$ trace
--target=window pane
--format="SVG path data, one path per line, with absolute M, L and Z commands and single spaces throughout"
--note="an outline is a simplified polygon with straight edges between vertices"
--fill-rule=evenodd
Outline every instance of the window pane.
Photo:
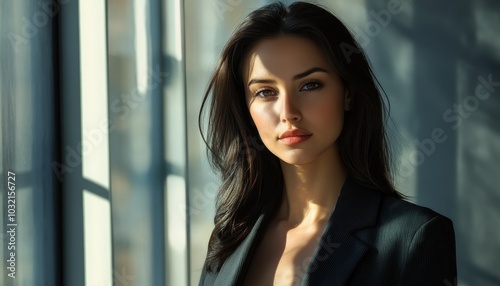
M 50 1 L 1 1 L 0 6 L 0 128 L 0 195 L 1 246 L 0 251 L 0 285 L 56 285 L 61 282 L 61 264 L 59 260 L 61 240 L 59 236 L 60 224 L 56 221 L 60 218 L 59 181 L 52 167 L 54 162 L 58 161 L 59 129 L 56 122 L 58 111 L 58 98 L 55 92 L 55 79 L 57 60 L 52 56 L 55 48 L 53 28 L 53 13 L 44 9 Z
M 161 57 L 160 16 L 159 1 L 151 0 L 107 0 L 108 17 L 109 112 L 112 129 L 110 133 L 110 159 L 111 179 L 115 281 L 119 285 L 165 285 L 164 210 L 164 177 L 162 99 L 161 93 L 166 77 L 162 71 Z

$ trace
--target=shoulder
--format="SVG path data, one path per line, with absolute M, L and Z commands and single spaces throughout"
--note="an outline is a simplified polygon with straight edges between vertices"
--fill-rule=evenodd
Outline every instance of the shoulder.
M 343 190 L 339 198 L 338 204 L 341 215 L 345 217 L 356 216 L 362 218 L 365 227 L 385 228 L 397 232 L 403 232 L 407 234 L 412 230 L 416 231 L 422 226 L 428 223 L 447 224 L 452 225 L 451 220 L 435 211 L 429 208 L 418 205 L 400 198 L 395 197 L 376 189 L 370 188 L 363 185 L 356 180 L 351 179 L 346 182 L 345 192 Z
M 435 230 L 432 226 L 437 225 L 448 231 L 453 228 L 451 220 L 435 211 L 387 194 L 375 189 L 367 187 L 353 179 L 346 181 L 345 187 L 340 194 L 335 212 L 338 217 L 342 217 L 344 222 L 352 224 L 352 228 L 357 229 L 357 232 L 365 233 L 368 239 L 382 244 L 389 241 L 399 240 L 399 242 L 410 241 L 420 228 Z M 438 227 L 436 230 L 439 233 L 441 231 Z M 401 243 L 396 243 L 395 246 L 401 245 Z
M 389 284 L 406 285 L 439 285 L 445 281 L 455 281 L 456 273 L 455 239 L 453 225 L 451 220 L 435 211 L 398 198 L 391 197 L 380 193 L 380 202 L 377 216 L 374 225 L 357 230 L 354 235 L 367 246 L 368 250 L 358 268 L 356 274 L 352 277 L 353 285 L 364 284 L 356 282 L 362 281 L 367 283 L 374 277 Z
M 417 205 L 413 203 L 397 198 L 385 195 L 382 195 L 379 212 L 378 223 L 381 226 L 387 225 L 389 226 L 393 226 L 397 225 L 399 230 L 407 232 L 411 230 L 416 231 L 422 227 L 435 224 L 443 226 L 452 226 L 452 221 L 448 218 L 429 208 Z
M 403 200 L 384 196 L 381 202 L 378 224 L 379 233 L 388 238 L 386 242 L 377 244 L 388 250 L 386 254 L 391 255 L 397 254 L 398 266 L 400 270 L 399 285 L 431 285 L 444 284 L 454 285 L 457 276 L 456 267 L 456 251 L 454 230 L 452 220 L 428 208 L 419 206 Z
M 376 190 L 366 188 L 360 192 L 372 193 L 370 201 L 378 205 L 378 209 L 371 214 L 376 214 L 371 224 L 357 231 L 357 236 L 367 244 L 379 249 L 393 253 L 399 252 L 404 253 L 417 245 L 422 239 L 431 241 L 444 240 L 449 242 L 454 241 L 454 231 L 452 221 L 448 218 L 429 208 L 425 207 L 388 195 Z
M 387 264 L 393 264 L 394 269 L 404 270 L 424 268 L 431 273 L 427 266 L 436 267 L 435 272 L 446 267 L 446 273 L 456 273 L 455 258 L 455 235 L 452 221 L 448 218 L 431 209 L 397 198 L 381 194 L 379 209 L 375 225 L 358 231 L 356 235 L 376 252 L 376 256 Z M 445 277 L 453 277 L 452 274 Z

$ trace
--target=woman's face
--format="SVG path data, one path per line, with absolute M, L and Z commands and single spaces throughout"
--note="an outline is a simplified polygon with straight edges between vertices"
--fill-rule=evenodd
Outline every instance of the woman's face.
M 276 38 L 261 40 L 256 45 L 249 53 L 243 73 L 246 97 L 250 113 L 254 123 L 265 146 L 275 155 L 283 161 L 289 164 L 300 165 L 309 163 L 320 157 L 332 152 L 338 152 L 336 142 L 341 132 L 343 126 L 345 91 L 341 80 L 335 71 L 329 64 L 327 58 L 319 47 L 313 42 L 305 38 L 290 36 L 282 36 Z

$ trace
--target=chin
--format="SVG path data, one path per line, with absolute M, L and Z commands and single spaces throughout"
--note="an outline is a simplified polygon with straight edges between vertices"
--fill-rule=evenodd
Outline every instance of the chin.
M 303 165 L 309 163 L 314 160 L 310 154 L 275 154 L 280 160 L 282 162 L 291 165 Z M 294 153 L 301 153 L 303 152 L 294 151 Z

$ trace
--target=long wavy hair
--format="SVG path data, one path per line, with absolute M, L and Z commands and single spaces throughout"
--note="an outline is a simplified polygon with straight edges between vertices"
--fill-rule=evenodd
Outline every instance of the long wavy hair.
M 328 11 L 316 5 L 297 1 L 288 7 L 278 1 L 251 12 L 235 31 L 226 44 L 210 81 L 202 103 L 199 118 L 199 126 L 202 137 L 208 148 L 208 154 L 212 167 L 221 175 L 221 183 L 216 202 L 215 226 L 210 238 L 205 266 L 206 271 L 218 272 L 225 261 L 245 238 L 260 214 L 273 212 L 277 207 L 283 194 L 283 177 L 278 158 L 265 148 L 252 121 L 245 98 L 245 89 L 242 76 L 242 70 L 250 50 L 260 40 L 283 36 L 299 36 L 314 41 L 323 51 L 331 64 L 337 71 L 351 97 L 351 109 L 345 113 L 343 129 L 337 141 L 341 159 L 346 168 L 348 176 L 369 187 L 395 197 L 403 197 L 394 188 L 390 174 L 389 150 L 384 125 L 387 114 L 383 93 L 378 90 L 379 85 L 361 48 L 341 21 Z M 203 124 L 204 110 L 207 111 L 207 135 L 203 135 Z

